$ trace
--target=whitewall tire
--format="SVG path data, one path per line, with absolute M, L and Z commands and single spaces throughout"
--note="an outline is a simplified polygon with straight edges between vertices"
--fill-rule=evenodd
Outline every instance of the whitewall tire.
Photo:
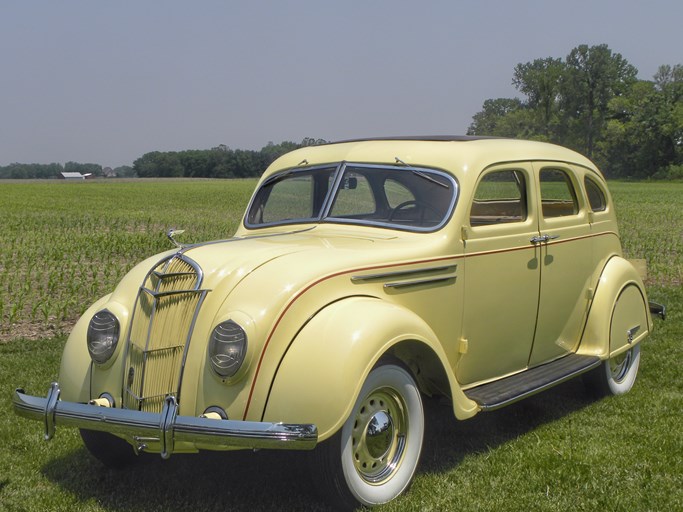
M 640 344 L 637 344 L 628 350 L 614 357 L 604 361 L 601 366 L 585 375 L 585 381 L 590 390 L 602 396 L 615 395 L 621 395 L 630 391 L 634 384 L 637 376 L 640 359 Z
M 424 414 L 420 393 L 414 380 L 408 370 L 396 363 L 377 365 L 367 377 L 350 415 L 338 433 L 320 447 L 323 478 L 327 480 L 326 491 L 333 495 L 325 497 L 339 508 L 349 509 L 361 504 L 370 507 L 391 501 L 407 489 L 411 482 L 420 458 L 424 434 Z

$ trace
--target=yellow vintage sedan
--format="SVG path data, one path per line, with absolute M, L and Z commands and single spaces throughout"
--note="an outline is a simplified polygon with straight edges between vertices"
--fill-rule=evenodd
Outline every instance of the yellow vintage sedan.
M 16 390 L 13 405 L 19 415 L 44 422 L 46 439 L 52 438 L 58 425 L 79 428 L 88 451 L 110 467 L 131 463 L 139 452 L 156 452 L 166 459 L 174 453 L 204 450 L 263 449 L 311 450 L 319 468 L 318 475 L 332 502 L 342 507 L 387 503 L 408 488 L 418 464 L 424 436 L 423 394 L 447 396 L 459 421 L 507 405 L 579 375 L 600 394 L 623 394 L 633 386 L 640 360 L 640 343 L 652 330 L 651 312 L 664 313 L 663 308 L 648 302 L 640 275 L 622 255 L 614 207 L 603 176 L 591 161 L 573 151 L 547 143 L 470 137 L 397 137 L 342 142 L 302 148 L 280 157 L 263 174 L 236 234 L 230 239 L 177 247 L 139 263 L 110 294 L 91 306 L 71 333 L 65 348 L 58 380 L 43 399 Z

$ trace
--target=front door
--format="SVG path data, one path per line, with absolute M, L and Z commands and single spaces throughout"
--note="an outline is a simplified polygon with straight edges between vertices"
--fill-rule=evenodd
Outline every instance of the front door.
M 540 278 L 539 254 L 541 248 L 530 241 L 538 235 L 538 221 L 535 209 L 536 200 L 530 191 L 535 190 L 532 167 L 524 163 L 486 169 L 482 174 L 470 203 L 469 223 L 464 226 L 465 256 L 464 260 L 463 353 L 456 369 L 457 380 L 464 385 L 479 383 L 526 369 L 532 348 L 538 306 Z

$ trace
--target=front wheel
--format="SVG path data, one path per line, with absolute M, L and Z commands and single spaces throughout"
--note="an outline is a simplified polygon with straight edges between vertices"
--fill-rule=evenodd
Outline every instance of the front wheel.
M 106 467 L 114 469 L 122 469 L 139 461 L 140 457 L 136 455 L 131 446 L 125 440 L 106 432 L 79 429 L 82 439 L 87 450 Z
M 323 443 L 315 452 L 327 496 L 341 509 L 355 508 L 359 503 L 366 506 L 372 506 L 388 502 L 400 495 L 410 485 L 420 457 L 424 433 L 424 415 L 420 393 L 410 373 L 400 365 L 391 363 L 375 367 L 368 376 L 349 417 L 335 436 Z
M 636 344 L 631 349 L 605 361 L 602 365 L 586 375 L 585 382 L 591 390 L 602 396 L 613 395 L 619 395 L 627 393 L 633 386 L 638 372 L 640 357 L 640 344 Z

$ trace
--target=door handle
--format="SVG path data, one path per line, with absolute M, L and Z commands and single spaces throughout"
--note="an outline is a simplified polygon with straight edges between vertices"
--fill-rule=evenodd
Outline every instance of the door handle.
M 551 235 L 545 234 L 543 235 L 538 235 L 531 238 L 530 241 L 533 244 L 546 243 L 551 240 L 559 239 L 559 235 Z

